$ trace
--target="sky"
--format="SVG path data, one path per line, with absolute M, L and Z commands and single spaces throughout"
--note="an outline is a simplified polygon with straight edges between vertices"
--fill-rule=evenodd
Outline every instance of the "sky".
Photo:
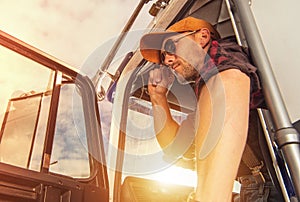
M 94 51 L 105 44 L 112 45 L 114 40 L 122 30 L 133 11 L 140 1 L 136 0 L 66 0 L 62 1 L 58 0 L 30 0 L 26 1 L 6 0 L 0 0 L 0 29 L 17 38 L 81 70 L 86 61 Z M 149 7 L 153 4 L 150 1 L 144 8 L 132 28 L 134 30 L 139 29 L 149 22 L 150 16 L 148 13 Z M 11 64 L 11 68 L 8 74 L 14 77 L 14 81 L 29 83 L 25 81 L 23 76 L 18 73 L 19 69 L 14 69 Z M 9 86 L 2 82 L 0 103 L 4 98 L 3 94 L 11 96 L 12 92 L 9 92 Z M 2 62 L 7 64 L 6 57 L 1 49 L 0 57 Z M 41 75 L 41 73 L 29 70 L 26 74 L 32 74 Z M 99 67 L 95 65 L 94 69 L 95 73 Z M 2 73 L 0 77 L 8 77 Z M 37 82 L 32 79 L 31 82 Z M 2 104 L 0 108 L 5 107 Z
M 100 45 L 113 37 L 115 37 L 120 33 L 133 11 L 140 1 L 138 0 L 66 0 L 62 1 L 58 0 L 31 0 L 27 1 L 5 0 L 0 0 L 0 29 L 50 54 L 78 68 L 81 66 L 90 53 Z M 138 22 L 133 26 L 136 30 L 139 26 Z M 149 15 L 143 10 L 146 19 Z M 150 1 L 146 7 L 152 4 Z

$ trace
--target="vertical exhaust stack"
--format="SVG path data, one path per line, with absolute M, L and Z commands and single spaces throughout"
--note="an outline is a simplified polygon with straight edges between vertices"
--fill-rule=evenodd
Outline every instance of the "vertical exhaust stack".
M 295 188 L 296 195 L 300 200 L 300 160 L 300 137 L 297 131 L 292 125 L 289 117 L 276 81 L 272 69 L 270 62 L 267 55 L 253 15 L 248 1 L 233 0 L 235 8 L 239 14 L 241 24 L 248 42 L 253 60 L 258 69 L 263 83 L 265 98 L 274 122 L 276 132 L 275 136 L 278 146 L 282 152 L 284 160 L 285 160 L 290 173 L 292 182 Z

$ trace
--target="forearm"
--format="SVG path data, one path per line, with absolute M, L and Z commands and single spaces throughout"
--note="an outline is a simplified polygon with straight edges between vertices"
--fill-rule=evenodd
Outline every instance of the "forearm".
M 164 148 L 169 145 L 173 141 L 179 126 L 175 120 L 172 117 L 169 106 L 167 100 L 166 95 L 157 95 L 151 97 L 151 100 L 153 107 L 154 127 L 157 139 L 161 147 Z
M 174 79 L 174 76 L 170 70 L 166 67 L 162 66 L 162 67 L 154 69 L 149 72 L 148 89 L 153 108 L 154 126 L 155 131 L 157 139 L 161 147 L 164 148 L 170 144 L 171 144 L 176 134 L 178 128 L 178 124 L 173 120 L 167 100 L 167 96 L 168 90 Z

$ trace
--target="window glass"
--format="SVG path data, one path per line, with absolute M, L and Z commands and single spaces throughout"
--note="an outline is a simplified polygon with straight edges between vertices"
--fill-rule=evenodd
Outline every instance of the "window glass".
M 55 132 L 53 148 L 50 164 L 50 171 L 53 172 L 70 176 L 78 178 L 84 178 L 90 176 L 89 160 L 85 128 L 84 115 L 82 110 L 83 108 L 80 95 L 74 84 L 66 84 L 61 87 L 59 102 L 58 113 Z
M 29 169 L 39 170 L 41 159 L 42 147 L 44 139 L 44 132 L 42 132 L 41 128 L 45 128 L 49 106 L 47 102 L 48 97 L 51 97 L 51 90 L 54 72 L 37 63 L 13 52 L 3 47 L 0 47 L 0 66 L 1 70 L 0 79 L 0 122 L 1 126 L 0 137 L 0 161 L 6 163 Z
M 0 68 L 1 68 L 0 81 L 0 162 L 35 171 L 41 171 L 42 158 L 45 145 L 46 133 L 51 101 L 53 96 L 52 91 L 55 72 L 48 68 L 27 58 L 1 46 L 0 49 Z M 75 85 L 65 79 L 62 84 L 59 97 L 58 113 L 56 120 L 54 139 L 50 161 L 50 172 L 58 173 L 64 175 L 83 178 L 90 176 L 89 154 L 87 148 L 85 125 L 85 119 L 83 111 L 82 100 L 79 91 L 75 89 Z

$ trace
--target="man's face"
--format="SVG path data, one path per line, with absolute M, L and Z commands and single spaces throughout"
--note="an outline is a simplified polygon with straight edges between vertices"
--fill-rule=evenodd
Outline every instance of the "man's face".
M 179 82 L 183 84 L 190 83 L 195 81 L 195 79 L 199 77 L 199 72 L 203 64 L 205 53 L 199 44 L 195 39 L 194 35 L 196 31 L 192 32 L 187 32 L 166 38 L 163 42 L 162 45 L 161 55 L 162 63 L 166 65 L 171 68 L 171 69 L 175 74 Z

